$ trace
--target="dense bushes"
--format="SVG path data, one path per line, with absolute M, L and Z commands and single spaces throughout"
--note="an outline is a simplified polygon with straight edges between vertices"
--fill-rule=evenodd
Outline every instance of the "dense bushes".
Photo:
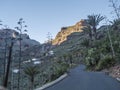
M 115 60 L 114 57 L 113 59 L 111 55 L 107 55 L 101 60 L 100 60 L 98 64 L 96 69 L 99 70 L 100 70 L 111 67 L 112 66 L 115 64 Z
M 88 53 L 85 59 L 85 63 L 88 69 L 90 68 L 90 69 L 96 66 L 98 63 L 100 59 L 100 55 L 99 51 L 95 48 L 90 48 L 92 49 L 89 49 L 87 53 Z
M 52 70 L 54 70 L 52 74 L 51 75 L 51 81 L 54 80 L 65 73 L 66 72 L 67 72 L 69 65 L 65 63 L 59 61 L 59 63 L 58 63 L 54 66 L 53 67 L 54 69 Z
M 90 43 L 89 39 L 84 39 L 81 44 L 86 47 L 89 47 Z
M 99 53 L 94 53 L 93 55 L 90 56 L 88 56 L 85 58 L 85 64 L 86 64 L 88 70 L 89 69 L 89 70 L 101 70 L 106 68 L 108 68 L 112 66 L 115 64 L 116 60 L 111 55 L 106 55 L 106 56 L 103 55 L 103 56 L 99 55 Z M 94 56 L 93 56 L 94 55 Z
M 110 44 L 107 40 L 107 38 L 103 38 L 102 40 L 96 41 L 92 41 L 92 45 L 94 46 L 90 46 L 90 47 L 86 49 L 87 53 L 88 54 L 84 53 L 83 55 L 85 55 L 85 60 L 84 61 L 87 67 L 87 69 L 92 70 L 100 70 L 111 67 L 112 66 L 116 63 L 116 59 L 119 60 L 118 57 L 119 55 L 117 54 L 119 50 L 118 44 L 115 40 L 115 42 L 113 42 L 113 45 L 117 47 L 114 47 L 118 49 L 115 49 L 116 53 L 116 55 L 117 57 L 113 58 L 111 49 Z M 91 47 L 93 48 L 90 48 Z

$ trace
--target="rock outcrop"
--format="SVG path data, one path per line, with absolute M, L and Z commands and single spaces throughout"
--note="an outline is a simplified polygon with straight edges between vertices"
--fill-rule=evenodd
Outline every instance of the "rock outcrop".
M 82 31 L 83 26 L 85 26 L 86 25 L 85 20 L 80 20 L 82 21 L 77 22 L 75 25 L 67 27 L 62 27 L 60 33 L 59 31 L 55 38 L 52 42 L 53 45 L 59 45 L 65 41 L 66 41 L 68 36 L 73 33 L 76 32 L 82 32 L 83 30 Z
M 14 48 L 12 49 L 16 50 L 19 50 L 20 45 L 19 47 L 20 43 L 19 40 L 20 42 L 20 33 L 17 32 L 17 31 L 10 29 L 1 29 L 0 32 L 0 49 L 3 48 L 5 48 L 5 45 L 9 46 L 11 43 L 12 40 L 14 43 Z M 21 46 L 22 50 L 26 50 L 25 49 L 36 45 L 40 45 L 41 44 L 37 41 L 29 38 L 29 35 L 25 34 L 21 34 Z M 13 38 L 14 35 L 14 40 Z

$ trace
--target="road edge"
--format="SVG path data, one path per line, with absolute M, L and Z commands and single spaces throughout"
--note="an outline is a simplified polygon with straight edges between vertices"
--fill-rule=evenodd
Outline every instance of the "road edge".
M 44 89 L 49 87 L 57 83 L 62 80 L 69 75 L 66 73 L 64 74 L 55 80 L 42 86 L 43 87 L 41 87 L 34 90 L 44 90 Z
M 120 78 L 116 78 L 118 82 L 119 81 L 120 83 Z

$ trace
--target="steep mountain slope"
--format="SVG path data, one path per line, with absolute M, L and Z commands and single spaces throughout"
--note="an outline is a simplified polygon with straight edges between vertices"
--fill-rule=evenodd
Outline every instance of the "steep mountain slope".
M 20 35 L 17 31 L 10 29 L 1 29 L 0 32 L 0 74 L 4 72 L 2 72 L 3 70 L 3 65 L 4 65 L 6 61 L 4 60 L 8 60 L 9 52 L 10 47 L 9 49 L 10 45 L 11 47 L 11 42 L 13 42 L 12 52 L 12 56 L 14 56 L 14 58 L 12 60 L 17 62 L 18 63 L 19 58 L 18 60 L 20 53 L 19 55 L 20 51 Z M 27 55 L 25 57 L 30 53 L 28 52 L 24 53 L 26 54 L 22 53 L 29 49 L 31 49 L 33 50 L 31 51 L 33 52 L 34 50 L 32 49 L 33 47 L 34 46 L 40 46 L 40 43 L 38 41 L 28 38 L 30 37 L 26 34 L 21 34 L 21 49 L 22 55 L 23 55 Z M 27 60 L 25 58 L 21 61 Z M 14 39 L 13 37 L 14 35 Z
M 85 20 L 82 20 L 76 23 L 76 24 L 72 26 L 66 27 L 61 28 L 61 29 L 60 33 L 59 31 L 52 43 L 54 45 L 59 45 L 65 41 L 67 40 L 67 36 L 68 36 L 73 33 L 76 32 L 82 32 L 82 29 L 80 28 L 84 28 L 82 27 L 86 25 Z
M 69 69 L 82 63 L 86 64 L 86 67 L 90 69 L 91 70 L 100 70 L 106 68 L 106 66 L 112 67 L 111 66 L 111 62 L 109 62 L 109 60 L 113 61 L 115 59 L 111 58 L 112 54 L 111 50 L 110 43 L 108 36 L 108 29 L 110 29 L 110 33 L 114 49 L 115 49 L 116 58 L 116 62 L 118 60 L 120 63 L 119 57 L 120 59 L 120 50 L 119 48 L 120 34 L 119 30 L 114 31 L 109 27 L 107 25 L 103 26 L 100 27 L 97 31 L 98 38 L 96 39 L 90 39 L 89 34 L 88 32 L 84 32 L 82 29 L 83 27 L 87 25 L 84 20 L 81 20 L 81 21 L 74 25 L 69 27 L 63 27 L 56 37 L 53 41 L 53 45 L 51 45 L 51 42 L 45 43 L 41 45 L 37 44 L 36 41 L 29 39 L 29 36 L 25 35 L 21 36 L 24 37 L 22 41 L 23 48 L 25 45 L 24 51 L 22 51 L 22 59 L 21 57 L 22 64 L 21 64 L 23 68 L 24 64 L 33 64 L 33 59 L 37 58 L 41 63 L 37 64 L 39 69 L 41 73 L 37 76 L 39 77 L 36 76 L 36 80 L 35 84 L 39 86 L 38 84 L 39 82 L 41 86 L 42 85 L 53 80 L 57 78 L 61 75 L 68 71 Z M 19 50 L 14 57 L 13 59 L 14 63 L 14 69 L 15 67 L 17 68 L 18 67 L 19 55 Z M 0 70 L 1 76 L 3 72 L 3 66 L 2 68 L 3 63 L 0 63 L 1 65 Z M 26 78 L 24 75 L 24 81 L 26 84 L 30 81 L 26 81 Z M 15 44 L 13 45 L 19 45 L 19 41 L 15 41 Z M 53 53 L 51 56 L 48 52 L 53 51 Z M 0 59 L 2 62 L 4 59 L 4 52 L 3 54 L 3 59 Z M 19 38 L 19 33 L 17 34 L 18 38 Z M 107 61 L 103 63 L 102 61 Z M 1 37 L 1 41 L 3 40 Z M 30 48 L 29 45 L 26 44 L 30 44 Z M 120 75 L 118 71 L 117 74 L 119 74 Z M 8 42 L 10 40 L 9 38 Z M 1 45 L 3 44 L 1 43 L 0 43 Z M 25 63 L 22 62 L 26 61 L 25 62 Z M 119 67 L 115 68 L 118 69 L 118 68 Z M 26 90 L 28 89 L 23 89 Z
M 16 50 L 20 49 L 19 48 L 20 43 L 19 42 L 20 35 L 17 31 L 10 29 L 4 29 L 0 30 L 0 48 L 4 48 L 6 44 L 8 47 L 11 43 L 13 35 L 14 37 L 15 35 L 13 42 L 14 40 L 14 48 L 12 49 Z M 35 45 L 40 45 L 40 43 L 36 41 L 29 38 L 29 35 L 25 34 L 22 34 L 21 37 L 21 45 L 23 50 L 29 47 L 31 47 Z

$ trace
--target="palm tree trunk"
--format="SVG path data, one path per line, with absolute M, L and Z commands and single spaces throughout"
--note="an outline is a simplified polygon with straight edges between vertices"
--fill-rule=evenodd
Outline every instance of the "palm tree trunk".
M 7 49 L 7 39 L 6 41 L 7 37 L 7 31 L 6 33 L 5 44 L 4 57 L 4 72 L 3 76 L 5 76 L 6 70 L 7 58 L 6 59 Z
M 112 52 L 112 56 L 115 57 L 115 52 L 113 46 L 113 44 L 111 38 L 108 27 L 107 25 L 108 37 L 109 39 Z
M 92 41 L 92 31 L 90 29 L 89 36 Z
M 93 27 L 93 28 L 95 39 L 97 39 L 97 36 L 96 27 Z
M 5 87 L 9 86 L 8 85 L 8 80 L 10 69 L 11 60 L 12 52 L 13 42 L 12 42 L 10 47 L 8 60 L 7 68 L 5 76 L 5 79 L 3 85 Z
M 4 75 L 5 77 L 6 67 L 6 46 L 5 44 L 5 48 L 4 57 Z
M 31 90 L 34 90 L 34 76 L 32 76 L 31 79 Z
M 20 39 L 19 44 L 20 42 L 20 46 L 19 50 L 20 48 L 19 55 L 19 66 L 18 79 L 18 90 L 20 90 L 20 85 L 21 75 L 20 77 L 21 71 L 21 36 L 22 32 L 20 30 Z

